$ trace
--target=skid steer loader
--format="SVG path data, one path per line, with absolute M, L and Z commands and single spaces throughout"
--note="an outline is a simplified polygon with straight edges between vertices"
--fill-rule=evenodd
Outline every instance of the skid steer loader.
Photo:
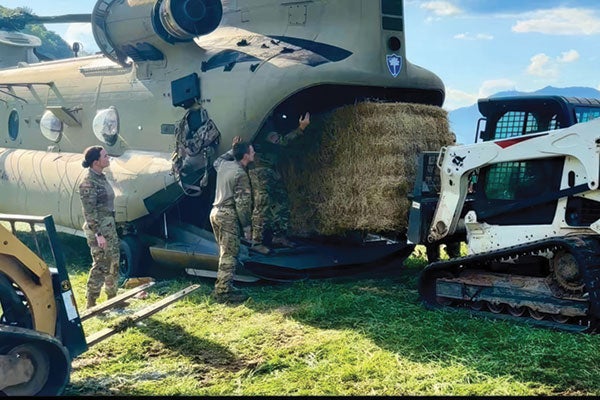
M 52 216 L 42 217 L 0 214 L 0 220 L 10 224 L 11 230 L 0 223 L 0 395 L 38 396 L 52 396 L 61 394 L 69 381 L 72 360 L 86 351 L 91 346 L 109 337 L 139 320 L 149 316 L 196 289 L 200 285 L 192 285 L 136 312 L 131 319 L 130 325 L 110 327 L 85 337 L 82 321 L 111 308 L 154 284 L 153 280 L 136 279 L 137 286 L 97 306 L 79 313 L 65 264 L 65 258 L 60 245 Z M 17 223 L 29 225 L 36 252 L 27 247 L 17 236 Z M 54 266 L 47 264 L 42 257 L 42 249 L 49 249 Z
M 445 147 L 438 153 L 421 154 L 419 179 L 415 186 L 409 221 L 409 238 L 412 242 L 431 245 L 451 240 L 467 241 L 467 256 L 430 263 L 422 272 L 419 281 L 419 294 L 428 307 L 459 307 L 501 318 L 526 320 L 537 325 L 571 331 L 593 332 L 599 330 L 600 316 L 600 118 L 600 101 L 593 99 L 536 96 L 479 100 L 479 109 L 487 119 L 485 127 L 478 136 L 483 142 Z

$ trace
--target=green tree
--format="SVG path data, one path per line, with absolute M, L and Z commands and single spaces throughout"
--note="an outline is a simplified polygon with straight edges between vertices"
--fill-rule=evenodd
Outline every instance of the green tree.
M 15 30 L 26 34 L 30 34 L 38 37 L 42 40 L 42 45 L 36 49 L 36 53 L 43 59 L 58 59 L 72 57 L 73 55 L 69 45 L 55 32 L 47 30 L 44 25 L 35 23 L 35 16 L 28 7 L 22 7 L 11 9 L 0 6 L 0 30 Z

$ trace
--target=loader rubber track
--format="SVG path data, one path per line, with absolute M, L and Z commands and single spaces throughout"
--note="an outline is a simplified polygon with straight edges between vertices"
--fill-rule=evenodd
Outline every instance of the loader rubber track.
M 495 251 L 476 254 L 433 263 L 427 266 L 420 274 L 418 288 L 421 299 L 428 308 L 446 307 L 451 306 L 461 308 L 467 307 L 473 314 L 502 319 L 518 320 L 538 326 L 567 331 L 592 333 L 600 331 L 600 237 L 593 235 L 574 235 L 544 239 Z M 517 316 L 506 313 L 496 313 L 485 311 L 471 311 L 473 304 L 467 298 L 460 301 L 446 301 L 437 294 L 437 278 L 444 278 L 451 281 L 454 277 L 458 277 L 466 271 L 485 271 L 493 272 L 491 266 L 496 263 L 525 256 L 538 255 L 542 252 L 554 252 L 562 250 L 569 252 L 575 258 L 584 287 L 582 298 L 588 301 L 587 314 L 581 318 L 565 318 L 565 321 L 556 321 L 551 318 L 535 319 L 529 315 Z M 526 275 L 520 277 L 527 279 Z

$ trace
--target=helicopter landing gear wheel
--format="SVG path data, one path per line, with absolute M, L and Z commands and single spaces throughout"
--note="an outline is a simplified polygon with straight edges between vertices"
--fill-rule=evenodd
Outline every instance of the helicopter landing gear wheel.
M 119 277 L 119 285 L 128 278 L 133 277 L 142 276 L 144 275 L 143 266 L 143 252 L 142 245 L 137 237 L 132 235 L 126 235 L 121 238 L 120 243 Z
M 485 305 L 486 304 L 482 301 L 474 301 L 469 304 L 471 309 L 475 310 L 476 311 L 480 311 L 484 309 Z
M 21 396 L 34 395 L 38 393 L 43 389 L 47 382 L 50 374 L 50 361 L 49 356 L 34 343 L 25 343 L 12 348 L 7 354 L 29 359 L 33 366 L 33 375 L 29 381 L 21 384 L 4 388 L 3 391 L 9 396 Z

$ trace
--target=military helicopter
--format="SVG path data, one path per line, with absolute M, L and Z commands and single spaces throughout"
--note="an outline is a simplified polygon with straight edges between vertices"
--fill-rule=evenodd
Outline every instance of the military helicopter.
M 207 220 L 214 195 L 213 159 L 229 149 L 236 134 L 251 142 L 275 125 L 284 130 L 294 128 L 299 115 L 307 110 L 314 116 L 370 97 L 392 102 L 403 101 L 441 106 L 444 100 L 444 84 L 435 74 L 406 60 L 403 1 L 399 0 L 319 0 L 297 1 L 263 0 L 143 0 L 132 1 L 98 0 L 89 16 L 94 37 L 102 54 L 38 63 L 23 62 L 0 70 L 0 212 L 19 214 L 52 214 L 60 230 L 80 236 L 83 219 L 77 188 L 84 172 L 81 163 L 83 149 L 96 143 L 104 146 L 113 159 L 107 174 L 116 191 L 115 208 L 122 245 L 122 273 L 126 276 L 145 275 L 148 257 L 162 266 L 185 269 L 191 275 L 215 277 L 219 252 Z M 306 239 L 303 246 L 266 255 L 247 253 L 244 268 L 235 276 L 239 280 L 290 280 L 314 276 L 333 276 L 391 257 L 405 259 L 414 248 L 410 243 L 377 238 L 357 243 L 333 243 Z M 52 21 L 31 15 L 30 23 Z M 89 17 L 79 15 L 69 21 L 80 22 Z M 68 15 L 55 22 L 69 22 Z M 26 47 L 36 46 L 31 38 Z

